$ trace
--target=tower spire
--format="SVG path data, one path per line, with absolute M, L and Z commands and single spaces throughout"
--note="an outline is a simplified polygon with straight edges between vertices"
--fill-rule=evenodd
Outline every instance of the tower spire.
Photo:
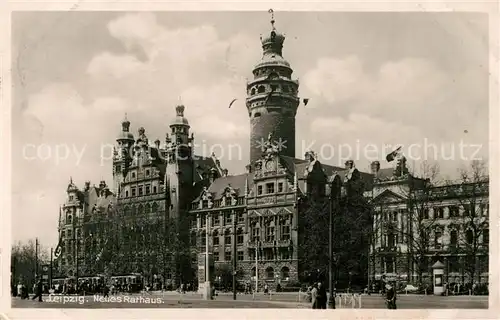
M 272 8 L 268 10 L 268 12 L 271 16 L 271 21 L 270 19 L 271 25 L 273 30 L 275 30 L 275 28 L 274 23 L 275 25 L 274 12 Z

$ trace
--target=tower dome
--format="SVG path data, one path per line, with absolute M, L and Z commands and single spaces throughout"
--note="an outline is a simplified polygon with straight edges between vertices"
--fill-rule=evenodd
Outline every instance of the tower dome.
M 127 116 L 127 114 L 125 114 L 125 116 L 122 122 L 122 129 L 117 138 L 117 140 L 134 140 L 134 136 L 133 135 L 130 131 L 130 121 L 128 121 Z
M 188 126 L 189 128 L 189 123 L 187 119 L 187 118 L 184 117 L 184 113 L 185 107 L 184 105 L 180 105 L 176 106 L 176 116 L 174 120 L 171 125 L 171 126 L 175 126 L 179 125 L 184 126 Z

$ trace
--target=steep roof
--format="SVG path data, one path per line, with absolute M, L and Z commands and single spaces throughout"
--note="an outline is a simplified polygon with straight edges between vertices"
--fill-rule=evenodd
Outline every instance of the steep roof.
M 286 156 L 280 156 L 280 157 L 287 168 L 293 175 L 296 172 L 299 179 L 298 186 L 300 190 L 304 190 L 304 181 L 300 179 L 304 178 L 305 171 L 309 164 L 308 160 L 299 159 Z M 323 170 L 327 176 L 331 176 L 335 173 L 339 174 L 342 177 L 344 177 L 348 171 L 348 169 L 341 167 L 334 166 L 322 163 L 320 162 Z M 362 179 L 365 184 L 365 190 L 371 190 L 373 187 L 373 175 L 365 172 L 359 171 Z M 392 174 L 392 169 L 390 169 Z

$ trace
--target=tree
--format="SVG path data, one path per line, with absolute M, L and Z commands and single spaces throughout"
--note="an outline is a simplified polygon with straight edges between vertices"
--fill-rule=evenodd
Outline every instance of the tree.
M 35 281 L 35 276 L 37 260 L 36 255 L 36 241 L 30 240 L 24 243 L 19 241 L 13 244 L 11 252 L 11 269 L 12 275 L 11 281 L 15 283 L 21 281 L 26 284 L 29 290 L 31 290 L 31 286 Z M 50 263 L 50 257 L 47 249 L 39 244 L 38 251 L 38 272 L 41 273 L 41 265 Z
M 377 181 L 379 189 L 384 190 L 379 193 L 387 193 L 388 197 L 375 198 L 373 203 L 373 222 L 372 251 L 375 253 L 375 244 L 380 242 L 383 248 L 394 249 L 400 243 L 407 246 L 406 261 L 408 268 L 409 276 L 416 272 L 418 281 L 422 281 L 422 274 L 429 271 L 428 258 L 432 251 L 430 237 L 436 225 L 437 217 L 429 214 L 429 207 L 435 205 L 436 199 L 432 195 L 433 186 L 432 182 L 436 182 L 439 176 L 439 164 L 423 161 L 419 169 L 421 178 L 417 178 L 415 172 L 410 173 L 407 167 L 405 158 L 401 157 L 398 161 L 394 175 L 386 181 Z M 373 261 L 373 269 L 375 269 L 375 261 Z
M 461 236 L 457 237 L 457 245 L 452 247 L 453 252 L 463 257 L 461 264 L 465 275 L 466 273 L 472 282 L 477 281 L 478 271 L 479 267 L 483 269 L 488 267 L 487 261 L 478 261 L 478 257 L 488 257 L 488 245 L 489 237 L 488 214 L 489 194 L 488 192 L 489 180 L 486 163 L 482 161 L 472 161 L 469 167 L 460 169 L 459 170 L 460 179 L 458 183 L 450 184 L 449 193 L 453 198 L 457 199 L 460 206 L 463 210 L 463 214 L 461 218 L 461 226 L 456 229 L 463 231 Z M 481 262 L 482 266 L 477 266 Z

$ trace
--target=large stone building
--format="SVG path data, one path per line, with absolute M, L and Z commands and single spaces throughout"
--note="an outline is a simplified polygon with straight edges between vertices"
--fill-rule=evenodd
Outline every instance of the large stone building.
M 450 284 L 484 283 L 488 282 L 489 218 L 489 183 L 487 174 L 477 171 L 461 182 L 447 183 L 443 185 L 432 185 L 429 180 L 420 179 L 409 174 L 403 156 L 393 173 L 387 170 L 379 171 L 374 165 L 373 172 L 375 181 L 373 190 L 365 195 L 371 199 L 374 211 L 373 241 L 370 250 L 369 278 L 375 283 L 383 276 L 403 282 L 431 284 L 432 264 L 438 261 L 444 264 L 444 281 Z
M 150 143 L 143 128 L 139 128 L 137 137 L 130 132 L 130 122 L 125 118 L 118 136 L 113 163 L 113 189 L 104 182 L 92 187 L 88 181 L 81 190 L 71 181 L 67 189 L 67 201 L 61 208 L 59 223 L 58 270 L 62 276 L 88 276 L 103 273 L 118 275 L 141 273 L 149 283 L 159 278 L 163 283 L 192 281 L 203 278 L 204 271 L 198 272 L 199 254 L 206 251 L 207 245 L 216 267 L 237 265 L 239 281 L 254 281 L 258 277 L 260 287 L 267 283 L 271 289 L 278 284 L 295 283 L 303 279 L 303 273 L 308 266 L 302 246 L 310 231 L 303 227 L 308 213 L 301 211 L 303 198 L 313 202 L 328 203 L 334 181 L 341 181 L 343 193 L 372 201 L 377 206 L 393 196 L 399 200 L 389 205 L 397 212 L 402 212 L 407 202 L 394 188 L 404 176 L 407 185 L 422 183 L 422 179 L 414 179 L 400 173 L 402 166 L 397 165 L 396 179 L 392 178 L 394 169 L 379 169 L 380 165 L 375 163 L 372 173 L 359 172 L 350 160 L 343 168 L 322 164 L 312 150 L 302 159 L 295 158 L 295 119 L 300 100 L 298 95 L 299 83 L 292 79 L 292 68 L 283 56 L 284 36 L 276 30 L 272 20 L 272 29 L 262 39 L 263 56 L 253 69 L 254 78 L 247 84 L 247 110 L 250 120 L 250 161 L 244 173 L 230 176 L 215 156 L 201 157 L 193 154 L 194 138 L 183 105 L 175 107 L 176 116 L 163 143 L 158 140 Z M 374 228 L 378 236 L 372 251 L 371 270 L 359 271 L 374 279 L 384 273 L 403 273 L 403 257 L 394 265 L 394 246 L 387 248 L 387 237 L 375 223 Z M 313 214 L 328 216 L 328 206 L 320 206 Z M 318 249 L 327 253 L 328 246 Z M 321 264 L 328 265 L 327 258 Z

